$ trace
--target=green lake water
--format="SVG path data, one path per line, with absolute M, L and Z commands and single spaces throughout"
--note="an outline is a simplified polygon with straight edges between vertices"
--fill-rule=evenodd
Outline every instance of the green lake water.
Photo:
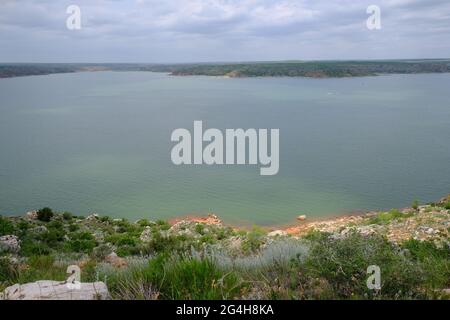
M 209 77 L 176 77 L 157 73 L 135 72 L 96 72 L 0 79 L 0 215 L 17 215 L 45 206 L 80 214 L 96 213 L 116 217 L 157 219 L 213 212 L 229 223 L 284 224 L 301 214 L 314 218 L 357 211 L 407 206 L 415 199 L 425 202 L 436 200 L 450 192 L 450 74 L 404 75 L 338 79 L 273 78 L 232 79 Z M 192 130 L 193 120 L 202 120 L 207 128 L 280 128 L 280 170 L 277 176 L 259 176 L 259 166 L 174 166 L 170 160 L 171 132 L 178 127 Z

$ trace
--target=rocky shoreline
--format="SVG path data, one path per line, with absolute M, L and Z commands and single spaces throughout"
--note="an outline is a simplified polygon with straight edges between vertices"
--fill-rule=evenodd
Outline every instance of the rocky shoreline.
M 401 209 L 394 209 L 389 212 L 373 211 L 356 215 L 347 215 L 323 219 L 315 219 L 311 221 L 307 220 L 306 215 L 301 215 L 297 217 L 297 223 L 278 228 L 270 227 L 266 227 L 268 236 L 291 236 L 296 238 L 300 238 L 312 232 L 324 232 L 334 234 L 338 233 L 345 234 L 351 231 L 355 231 L 363 235 L 378 234 L 385 236 L 389 240 L 395 242 L 401 242 L 409 239 L 422 240 L 442 240 L 450 237 L 450 208 L 446 208 L 446 204 L 450 202 L 450 194 L 435 203 L 423 205 L 419 205 L 415 208 L 409 207 Z M 201 223 L 215 225 L 222 225 L 222 220 L 214 214 L 210 214 L 206 217 L 187 217 L 169 220 L 173 224 L 183 221 L 191 221 L 197 223 Z M 241 231 L 242 227 L 231 225 L 232 228 Z

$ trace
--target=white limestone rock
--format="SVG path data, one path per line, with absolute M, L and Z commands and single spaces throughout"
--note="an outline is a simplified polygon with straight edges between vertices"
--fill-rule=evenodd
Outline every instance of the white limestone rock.
M 107 287 L 104 282 L 86 283 L 79 283 L 79 286 L 62 282 L 46 280 L 39 281 L 25 284 L 16 284 L 5 289 L 0 299 L 7 300 L 108 300 L 110 297 Z

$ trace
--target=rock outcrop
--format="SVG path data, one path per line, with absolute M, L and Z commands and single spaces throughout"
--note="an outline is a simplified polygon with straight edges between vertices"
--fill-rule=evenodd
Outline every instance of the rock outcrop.
M 128 264 L 126 259 L 120 257 L 114 252 L 113 252 L 105 257 L 105 261 L 110 264 L 117 268 L 122 268 L 127 267 Z
M 20 251 L 20 241 L 17 236 L 11 235 L 0 236 L 0 252 L 9 252 L 16 253 Z
M 142 232 L 140 236 L 140 240 L 143 242 L 150 242 L 150 241 L 152 238 L 152 231 L 150 227 L 148 225 Z
M 107 287 L 103 282 L 87 283 L 79 283 L 78 287 L 73 284 L 69 284 L 65 282 L 44 280 L 25 284 L 16 284 L 5 289 L 3 293 L 0 295 L 0 299 L 7 300 L 108 300 L 110 297 Z
M 34 211 L 30 211 L 26 213 L 26 218 L 30 220 L 36 220 L 38 217 L 37 210 L 32 210 Z
M 287 231 L 283 230 L 275 230 L 273 231 L 268 233 L 267 236 L 269 237 L 286 236 L 288 235 Z

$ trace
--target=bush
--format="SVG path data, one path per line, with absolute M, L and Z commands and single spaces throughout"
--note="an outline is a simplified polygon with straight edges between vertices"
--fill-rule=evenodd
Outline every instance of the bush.
M 418 200 L 414 200 L 412 204 L 412 208 L 415 210 L 417 210 L 419 205 L 419 204 Z
M 94 236 L 88 232 L 78 232 L 80 233 L 75 233 L 70 236 L 71 239 L 64 244 L 66 249 L 66 250 L 74 252 L 83 253 L 91 253 L 96 246 L 97 246 L 97 242 L 95 240 Z
M 37 216 L 38 220 L 45 222 L 49 222 L 54 215 L 54 214 L 51 208 L 46 207 L 41 209 L 37 212 Z
M 0 236 L 13 234 L 15 230 L 14 225 L 7 219 L 0 216 Z
M 63 219 L 68 221 L 72 220 L 73 216 L 72 213 L 68 212 L 64 212 L 63 215 Z
M 175 235 L 171 234 L 165 235 L 158 231 L 154 231 L 151 238 L 149 242 L 141 246 L 144 254 L 169 253 L 182 253 L 189 252 L 192 246 L 193 247 L 201 246 L 201 242 L 197 241 L 192 238 L 182 234 L 180 235 Z
M 20 220 L 17 224 L 17 228 L 18 228 L 20 232 L 25 232 L 30 228 L 31 224 L 24 220 Z
M 413 260 L 416 261 L 424 272 L 424 284 L 429 290 L 439 289 L 450 286 L 450 250 L 448 246 L 438 248 L 433 242 L 427 241 L 420 241 L 412 239 L 407 241 L 403 244 L 403 248 L 407 249 Z
M 106 257 L 107 256 L 112 253 L 112 251 L 111 247 L 105 244 L 103 244 L 99 246 L 94 248 L 92 253 L 91 256 L 93 259 L 101 261 L 105 259 Z
M 67 269 L 67 265 L 63 265 L 55 264 L 55 258 L 49 255 L 45 256 L 37 255 L 39 256 L 31 256 L 28 260 L 28 268 L 18 273 L 17 282 L 22 283 L 32 282 L 45 279 L 46 280 L 64 281 L 67 277 L 66 271 Z
M 118 256 L 123 257 L 130 256 L 139 255 L 142 253 L 143 249 L 141 246 L 133 245 L 126 245 L 117 248 L 116 252 Z
M 16 269 L 13 265 L 8 257 L 0 257 L 0 283 L 3 282 L 14 282 L 13 279 L 15 279 L 17 275 Z
M 364 237 L 355 233 L 343 239 L 337 240 L 324 235 L 312 244 L 309 258 L 306 263 L 307 277 L 320 278 L 325 279 L 332 287 L 336 298 L 356 298 L 373 297 L 377 294 L 383 298 L 397 299 L 404 298 L 420 298 L 422 294 L 420 287 L 422 276 L 421 270 L 402 255 L 385 239 L 378 236 Z M 366 283 L 368 275 L 366 271 L 369 265 L 376 265 L 381 268 L 382 276 L 382 287 L 379 293 L 368 289 Z
M 244 252 L 253 253 L 257 252 L 257 251 L 264 242 L 266 233 L 261 229 L 257 227 L 253 227 L 251 231 L 247 233 L 247 234 L 242 244 L 242 249 L 243 247 Z
M 73 223 L 69 225 L 68 228 L 70 232 L 74 232 L 78 230 L 79 230 L 80 227 L 78 226 L 80 225 L 74 224 Z
M 138 226 L 134 224 L 133 224 L 128 221 L 124 219 L 119 220 L 121 221 L 113 221 L 113 223 L 116 227 L 116 232 L 121 233 L 130 233 L 137 232 L 138 230 Z
M 38 238 L 44 242 L 51 248 L 57 249 L 60 244 L 64 241 L 64 236 L 65 234 L 63 230 L 53 229 L 49 229 L 48 231 L 40 235 Z
M 38 241 L 31 239 L 24 239 L 21 243 L 21 249 L 20 253 L 24 256 L 27 257 L 35 255 L 48 255 L 52 252 L 51 251 L 50 247 L 45 243 L 44 242 Z
M 162 220 L 158 220 L 155 222 L 158 227 L 162 230 L 169 230 L 171 226 L 167 221 Z
M 151 226 L 155 224 L 155 223 L 150 221 L 147 219 L 142 219 L 138 221 L 137 224 L 142 227 Z

